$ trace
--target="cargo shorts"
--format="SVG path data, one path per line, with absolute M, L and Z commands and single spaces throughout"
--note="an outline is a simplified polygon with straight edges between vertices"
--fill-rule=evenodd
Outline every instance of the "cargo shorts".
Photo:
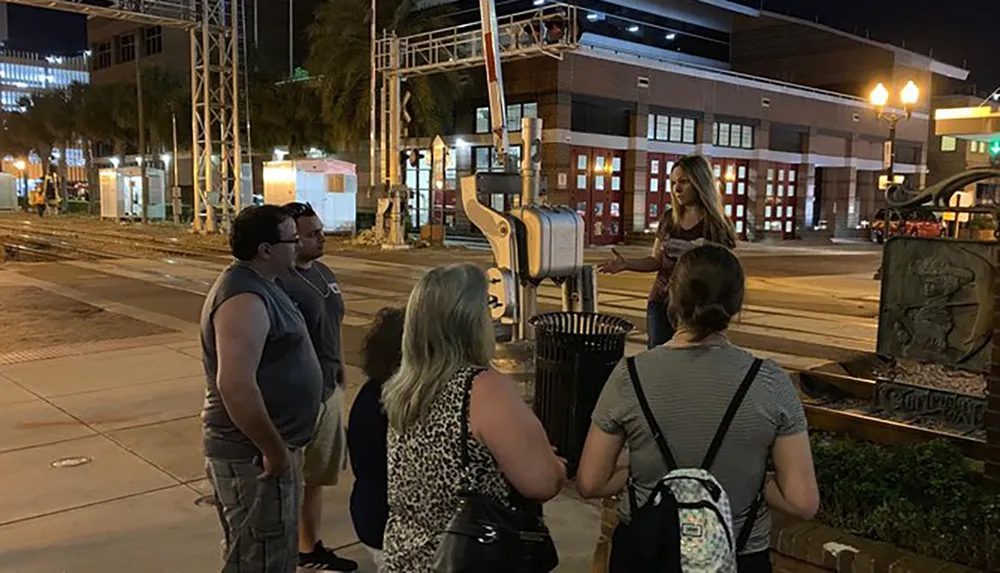
M 302 456 L 300 450 L 292 452 L 288 469 L 280 476 L 258 479 L 264 468 L 259 458 L 251 460 L 236 460 L 206 459 L 206 473 L 214 489 L 216 506 L 224 535 L 223 546 L 223 573 L 295 573 L 298 559 L 298 523 L 302 492 Z

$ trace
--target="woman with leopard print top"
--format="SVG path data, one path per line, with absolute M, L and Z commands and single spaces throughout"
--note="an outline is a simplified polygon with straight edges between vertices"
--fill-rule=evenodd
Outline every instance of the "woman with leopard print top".
M 495 342 L 488 306 L 487 278 L 475 265 L 463 264 L 434 268 L 416 284 L 407 303 L 401 367 L 383 388 L 382 399 L 389 422 L 388 443 L 388 484 L 389 518 L 384 537 L 386 571 L 400 573 L 428 573 L 443 532 L 458 508 L 458 492 L 471 490 L 503 503 L 508 501 L 513 487 L 526 499 L 545 501 L 556 496 L 566 482 L 566 464 L 553 453 L 542 425 L 521 398 L 520 390 L 510 378 L 488 368 Z M 468 416 L 468 467 L 462 463 L 461 429 L 464 416 Z

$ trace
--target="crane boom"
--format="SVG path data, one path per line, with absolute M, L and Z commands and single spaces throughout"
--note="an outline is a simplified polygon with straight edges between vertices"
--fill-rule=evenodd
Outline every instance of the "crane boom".
M 508 171 L 510 166 L 507 160 L 509 144 L 506 109 L 498 35 L 497 14 L 494 0 L 480 0 L 480 10 L 483 45 L 489 101 L 491 128 L 498 163 L 504 171 Z

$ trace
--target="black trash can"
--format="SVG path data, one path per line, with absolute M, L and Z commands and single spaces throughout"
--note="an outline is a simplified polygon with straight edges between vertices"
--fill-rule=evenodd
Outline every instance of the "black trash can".
M 634 327 L 629 321 L 620 318 L 596 313 L 558 312 L 538 315 L 529 320 L 535 330 L 536 346 L 535 383 L 533 408 L 545 428 L 550 441 L 558 450 L 559 455 L 568 460 L 570 477 L 575 475 L 589 427 L 592 412 L 605 383 L 613 369 L 623 357 L 627 335 Z

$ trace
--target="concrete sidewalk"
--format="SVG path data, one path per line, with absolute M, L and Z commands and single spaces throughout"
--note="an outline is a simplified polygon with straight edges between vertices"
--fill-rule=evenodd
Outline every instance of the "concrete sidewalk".
M 0 356 L 0 428 L 0 475 L 4 476 L 5 493 L 0 499 L 0 573 L 105 573 L 131 570 L 140 562 L 144 572 L 217 572 L 220 555 L 220 532 L 214 508 L 200 500 L 211 491 L 204 478 L 199 417 L 204 390 L 198 343 L 187 332 L 102 343 L 48 349 L 49 359 Z M 562 571 L 587 571 L 599 533 L 599 506 L 579 500 L 569 490 L 545 507 L 559 549 Z M 353 478 L 348 474 L 339 486 L 326 490 L 324 542 L 363 564 L 362 571 L 374 571 L 357 540 L 347 514 L 348 498 Z M 357 368 L 348 367 L 348 400 L 352 401 L 364 376 Z

